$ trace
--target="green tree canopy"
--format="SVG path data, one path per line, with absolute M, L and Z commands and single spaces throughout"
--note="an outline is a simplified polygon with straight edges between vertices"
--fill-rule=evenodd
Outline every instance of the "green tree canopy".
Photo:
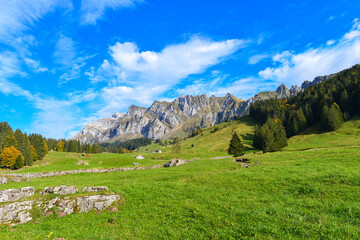
M 234 132 L 230 141 L 230 142 L 228 150 L 228 154 L 230 154 L 234 156 L 235 157 L 240 156 L 244 154 L 244 145 L 242 143 L 240 138 L 236 132 Z

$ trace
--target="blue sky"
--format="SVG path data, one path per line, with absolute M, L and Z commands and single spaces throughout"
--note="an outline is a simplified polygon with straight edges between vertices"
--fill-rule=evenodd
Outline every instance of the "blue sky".
M 115 111 L 126 112 L 130 104 L 149 107 L 154 100 L 171 100 L 182 94 L 204 94 L 222 96 L 229 92 L 245 100 L 260 91 L 273 90 L 283 82 L 289 87 L 320 75 L 331 74 L 360 62 L 360 2 L 347 0 L 327 1 L 288 1 L 180 0 L 81 0 L 77 1 L 65 0 L 0 0 L 0 121 L 7 121 L 15 128 L 28 132 L 38 132 L 53 138 L 71 137 L 86 124 L 97 119 L 111 116 Z

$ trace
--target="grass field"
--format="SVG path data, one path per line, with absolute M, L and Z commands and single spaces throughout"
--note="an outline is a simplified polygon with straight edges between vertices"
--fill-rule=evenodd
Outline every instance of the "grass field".
M 54 239 L 59 237 L 67 239 L 234 239 L 360 239 L 360 180 L 359 117 L 345 123 L 338 131 L 330 133 L 322 133 L 314 128 L 289 140 L 289 146 L 280 152 L 265 154 L 254 154 L 245 156 L 251 160 L 251 168 L 245 168 L 230 159 L 209 160 L 210 156 L 225 156 L 227 144 L 234 129 L 246 138 L 244 142 L 249 145 L 254 124 L 248 124 L 244 121 L 224 123 L 219 131 L 211 133 L 211 128 L 204 131 L 202 135 L 183 141 L 181 157 L 198 157 L 202 159 L 174 168 L 165 168 L 137 171 L 94 174 L 79 174 L 33 180 L 29 182 L 11 183 L 0 185 L 0 189 L 34 186 L 37 193 L 30 198 L 36 199 L 44 187 L 65 184 L 79 187 L 107 185 L 110 191 L 120 195 L 123 200 L 118 212 L 104 211 L 100 214 L 95 212 L 71 215 L 61 218 L 54 216 L 43 217 L 39 223 L 28 223 L 11 227 L 1 226 L 0 239 Z M 48 165 L 36 167 L 34 171 L 59 168 L 69 164 L 70 168 L 76 167 L 76 155 L 69 155 L 65 157 L 64 153 L 52 153 L 44 160 Z M 94 165 L 103 159 L 103 167 L 131 165 L 134 160 L 132 155 L 99 154 L 90 158 Z M 141 154 L 145 156 L 144 164 L 154 165 L 172 156 L 171 148 L 165 148 L 163 154 L 150 154 L 150 150 L 160 146 L 149 146 L 141 149 Z

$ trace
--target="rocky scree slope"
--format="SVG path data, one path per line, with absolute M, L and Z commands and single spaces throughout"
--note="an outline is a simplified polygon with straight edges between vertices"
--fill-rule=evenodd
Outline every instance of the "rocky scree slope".
M 206 94 L 194 96 L 189 95 L 185 96 L 181 95 L 172 102 L 160 101 L 156 101 L 148 108 L 131 105 L 127 113 L 122 113 L 116 112 L 109 118 L 105 118 L 91 123 L 84 127 L 73 139 L 86 143 L 106 142 L 119 140 L 123 141 L 140 137 L 145 137 L 153 139 L 170 139 L 176 136 L 183 136 L 188 135 L 196 126 L 206 127 L 221 123 L 236 116 L 242 116 L 248 114 L 250 105 L 256 101 L 272 98 L 276 98 L 280 99 L 292 96 L 305 89 L 313 85 L 336 76 L 335 74 L 325 76 L 317 77 L 312 81 L 306 81 L 300 86 L 292 86 L 289 90 L 283 83 L 274 91 L 260 92 L 246 101 L 237 98 L 229 93 L 223 97 L 217 97 L 213 95 L 209 98 Z

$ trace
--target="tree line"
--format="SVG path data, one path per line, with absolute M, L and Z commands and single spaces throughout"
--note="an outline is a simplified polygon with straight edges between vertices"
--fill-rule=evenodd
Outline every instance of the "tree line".
M 60 140 L 52 139 L 47 139 L 48 145 L 50 150 L 61 152 L 68 152 L 83 153 L 94 154 L 98 153 L 102 153 L 104 150 L 100 144 L 98 143 L 91 144 L 87 143 L 82 143 L 81 141 L 77 140 L 72 140 L 58 139 Z
M 153 140 L 149 138 L 147 138 L 141 137 L 143 138 L 138 138 L 122 142 L 120 141 L 116 141 L 112 143 L 102 143 L 101 145 L 104 149 L 106 152 L 117 153 L 128 153 L 136 150 L 143 146 L 146 146 L 152 144 Z
M 351 68 L 340 72 L 333 78 L 314 85 L 300 92 L 295 96 L 284 99 L 271 99 L 258 101 L 251 105 L 249 115 L 262 125 L 255 129 L 254 143 L 254 147 L 259 148 L 265 151 L 275 151 L 287 146 L 287 138 L 298 134 L 309 127 L 320 124 L 324 130 L 333 131 L 339 128 L 343 122 L 360 112 L 360 65 L 356 65 Z
M 6 122 L 0 122 L 0 164 L 4 167 L 14 169 L 18 169 L 24 166 L 31 166 L 34 161 L 41 160 L 49 151 L 46 139 L 39 134 L 32 134 L 28 135 L 24 133 L 19 129 L 14 132 L 10 125 Z

